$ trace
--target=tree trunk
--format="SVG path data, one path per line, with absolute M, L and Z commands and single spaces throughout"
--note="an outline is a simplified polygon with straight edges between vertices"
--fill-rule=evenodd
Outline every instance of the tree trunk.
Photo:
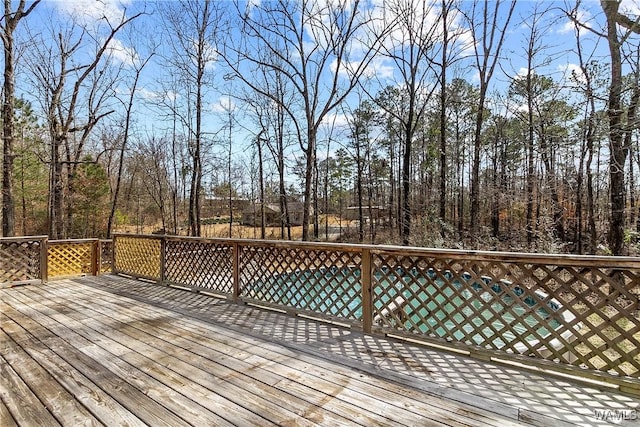
M 13 191 L 13 185 L 14 139 L 15 80 L 14 33 L 21 19 L 29 15 L 41 0 L 36 0 L 25 10 L 26 0 L 21 0 L 15 12 L 12 12 L 12 0 L 4 0 L 4 23 L 0 36 L 3 42 L 4 54 L 4 64 L 3 103 L 1 119 L 3 123 L 3 161 L 2 184 L 2 233 L 4 237 L 10 237 L 15 235 L 15 203 Z
M 409 243 L 411 222 L 410 176 L 411 168 L 412 134 L 411 129 L 413 116 L 411 113 L 412 109 L 410 108 L 409 118 L 405 131 L 405 142 L 403 159 L 402 164 L 402 178 L 401 182 L 402 188 L 402 244 L 408 247 Z
M 442 237 L 445 238 L 446 208 L 447 199 L 446 194 L 447 166 L 447 158 L 446 154 L 447 144 L 447 118 L 446 114 L 447 102 L 446 79 L 447 73 L 448 35 L 449 37 L 448 24 L 448 8 L 445 0 L 443 0 L 441 5 L 442 9 L 442 26 L 443 34 L 441 64 L 440 85 L 441 89 L 440 98 L 440 146 L 439 161 L 440 165 L 439 188 L 439 202 L 440 232 Z
M 624 128 L 622 120 L 621 95 L 622 89 L 622 64 L 620 48 L 617 31 L 617 23 L 619 2 L 600 0 L 607 20 L 607 40 L 610 54 L 611 66 L 611 79 L 610 83 L 607 110 L 609 122 L 609 137 L 610 165 L 609 169 L 610 187 L 609 191 L 611 211 L 608 238 L 609 249 L 613 255 L 622 255 L 624 248 L 625 202 L 625 187 L 624 166 L 626 158 L 626 151 L 624 147 Z
M 265 225 L 266 218 L 265 217 L 265 205 L 264 182 L 263 162 L 262 145 L 262 140 L 260 136 L 258 136 L 257 141 L 258 155 L 259 181 L 260 203 L 261 230 L 261 239 L 265 239 L 266 234 Z
M 2 201 L 2 235 L 5 237 L 10 237 L 15 235 L 15 208 L 12 183 L 14 155 L 14 116 L 15 96 L 14 51 L 14 42 L 13 33 L 16 24 L 9 15 L 11 6 L 11 0 L 5 0 L 5 26 L 3 35 L 4 49 L 4 99 L 2 112 L 3 130 L 3 158 Z
M 316 153 L 316 132 L 310 126 L 307 133 L 308 143 L 305 151 L 306 157 L 304 194 L 303 199 L 303 213 L 302 236 L 303 241 L 309 241 L 309 228 L 311 216 L 312 199 L 313 195 L 312 193 L 314 180 L 314 172 Z

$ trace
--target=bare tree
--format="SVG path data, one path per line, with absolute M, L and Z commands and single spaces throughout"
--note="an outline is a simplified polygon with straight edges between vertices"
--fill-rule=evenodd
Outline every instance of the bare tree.
M 4 66 L 3 105 L 1 117 L 3 125 L 3 151 L 2 196 L 2 234 L 6 237 L 15 235 L 15 203 L 13 195 L 12 182 L 14 155 L 14 121 L 15 99 L 15 57 L 14 34 L 20 21 L 31 13 L 41 0 L 35 0 L 26 8 L 26 0 L 20 0 L 16 10 L 12 11 L 12 0 L 4 0 L 4 13 L 0 27 L 0 35 L 2 39 L 4 51 Z
M 78 165 L 84 162 L 82 158 L 85 146 L 94 127 L 105 117 L 114 111 L 106 106 L 114 91 L 115 76 L 111 75 L 108 60 L 111 46 L 117 34 L 126 26 L 145 12 L 140 12 L 128 17 L 124 9 L 117 23 L 112 23 L 105 15 L 101 21 L 106 29 L 106 35 L 98 37 L 86 26 L 74 22 L 64 31 L 56 30 L 52 39 L 55 44 L 50 46 L 44 39 L 34 51 L 31 57 L 30 68 L 37 86 L 41 92 L 41 102 L 46 113 L 51 142 L 50 157 L 49 162 L 51 167 L 48 222 L 49 234 L 52 238 L 59 238 L 67 235 L 72 215 L 71 206 L 67 203 L 65 212 L 65 186 L 68 203 L 73 199 L 69 196 L 73 193 L 73 176 Z M 82 61 L 82 58 L 87 58 L 87 50 L 92 51 L 88 60 Z M 91 49 L 87 46 L 92 43 Z
M 174 70 L 178 70 L 183 83 L 193 104 L 188 107 L 193 109 L 195 123 L 191 123 L 191 114 L 188 120 L 188 130 L 191 142 L 190 147 L 190 152 L 192 163 L 188 213 L 190 234 L 194 236 L 201 236 L 201 203 L 202 171 L 203 114 L 206 89 L 211 83 L 209 76 L 208 68 L 216 59 L 215 45 L 220 23 L 220 7 L 217 3 L 210 0 L 201 1 L 197 0 L 181 0 L 176 6 L 164 7 L 168 4 L 162 4 L 165 18 L 170 30 L 167 40 L 171 47 L 173 57 L 167 62 Z
M 620 1 L 601 0 L 601 5 L 605 14 L 607 26 L 606 37 L 608 43 L 611 65 L 608 105 L 609 133 L 610 165 L 609 169 L 611 214 L 608 237 L 609 248 L 614 255 L 622 255 L 624 247 L 625 203 L 625 181 L 624 166 L 628 149 L 625 145 L 625 133 L 629 131 L 624 115 L 622 100 L 623 84 L 621 46 L 633 32 L 640 34 L 640 24 L 638 20 L 634 21 L 619 12 Z M 623 35 L 619 35 L 619 26 L 626 30 Z
M 305 159 L 303 217 L 303 240 L 309 240 L 309 230 L 317 149 L 317 136 L 320 125 L 330 112 L 342 103 L 355 86 L 373 58 L 379 45 L 380 35 L 367 31 L 373 21 L 370 5 L 358 0 L 353 1 L 341 0 L 330 2 L 311 0 L 295 1 L 280 0 L 272 2 L 255 3 L 247 10 L 238 10 L 241 17 L 242 40 L 230 43 L 225 47 L 224 58 L 234 74 L 252 89 L 276 102 L 281 102 L 278 98 L 252 82 L 248 71 L 264 68 L 267 72 L 279 74 L 290 82 L 301 102 L 282 106 L 294 124 Z M 357 58 L 352 56 L 357 43 L 360 54 Z M 364 36 L 373 37 L 368 40 L 360 39 Z
M 640 34 L 640 18 L 632 19 L 620 12 L 621 0 L 601 0 L 600 4 L 605 16 L 606 24 L 606 29 L 602 32 L 595 29 L 587 23 L 581 22 L 577 12 L 581 2 L 578 0 L 575 7 L 567 14 L 573 21 L 577 28 L 584 28 L 605 39 L 609 48 L 610 74 L 607 107 L 609 146 L 610 155 L 609 166 L 609 182 L 610 218 L 607 238 L 610 250 L 613 255 L 622 255 L 624 250 L 625 206 L 625 196 L 626 196 L 624 167 L 629 149 L 629 140 L 627 134 L 637 128 L 635 116 L 640 93 L 636 88 L 630 99 L 630 103 L 626 112 L 623 103 L 623 60 L 622 49 L 632 34 Z
M 479 76 L 479 99 L 476 113 L 471 180 L 471 203 L 470 218 L 472 234 L 477 234 L 480 223 L 480 171 L 482 136 L 483 125 L 486 113 L 485 106 L 489 85 L 493 76 L 495 68 L 499 61 L 501 52 L 507 32 L 508 27 L 516 4 L 516 0 L 511 0 L 508 4 L 506 12 L 500 8 L 505 1 L 474 0 L 470 13 L 466 16 L 472 31 L 473 45 L 475 49 L 475 63 Z
M 136 92 L 142 71 L 154 55 L 153 49 L 145 58 L 140 58 L 137 52 L 132 51 L 130 60 L 133 68 L 132 78 L 129 95 L 127 99 L 122 101 L 125 107 L 125 113 L 123 134 L 119 152 L 118 165 L 115 179 L 116 181 L 112 193 L 111 207 L 107 225 L 106 237 L 110 239 L 121 186 L 121 181 L 123 170 L 126 150 L 129 140 L 132 121 L 132 114 Z
M 447 202 L 448 158 L 447 154 L 448 138 L 448 116 L 447 112 L 449 103 L 447 86 L 448 82 L 448 70 L 460 57 L 458 49 L 455 49 L 457 39 L 461 33 L 460 29 L 455 28 L 453 22 L 458 15 L 455 7 L 457 2 L 454 0 L 441 0 L 440 8 L 441 12 L 441 56 L 438 64 L 440 85 L 439 108 L 439 188 L 440 195 L 439 200 L 439 215 L 441 223 L 441 236 L 445 238 L 446 210 Z
M 387 9 L 395 24 L 388 27 L 393 29 L 385 40 L 383 52 L 393 63 L 400 75 L 400 91 L 404 106 L 398 109 L 394 103 L 379 103 L 380 106 L 400 124 L 404 149 L 402 159 L 401 186 L 402 211 L 401 220 L 401 238 L 404 245 L 409 245 L 412 213 L 411 204 L 411 164 L 413 152 L 412 145 L 425 116 L 426 110 L 437 86 L 434 82 L 439 80 L 434 67 L 438 50 L 444 47 L 439 45 L 439 20 L 442 16 L 431 3 L 415 0 L 398 0 L 387 3 Z

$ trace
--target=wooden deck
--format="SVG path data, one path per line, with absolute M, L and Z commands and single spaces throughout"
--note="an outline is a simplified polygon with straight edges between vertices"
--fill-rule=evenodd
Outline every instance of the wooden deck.
M 616 392 L 572 383 L 388 339 L 254 307 L 231 304 L 209 296 L 110 275 L 0 289 L 0 426 L 111 425 L 196 426 L 303 425 L 410 425 L 493 426 L 516 425 L 610 425 L 593 417 L 595 409 L 637 411 L 638 401 Z M 637 420 L 627 420 L 618 425 L 639 425 Z

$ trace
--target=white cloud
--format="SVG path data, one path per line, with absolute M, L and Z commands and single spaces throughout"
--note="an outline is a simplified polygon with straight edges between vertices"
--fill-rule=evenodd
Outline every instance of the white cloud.
M 590 21 L 592 21 L 593 15 L 588 11 L 583 9 L 579 9 L 576 13 L 576 17 L 577 21 L 584 25 L 588 26 Z M 566 34 L 573 33 L 576 29 L 575 24 L 571 19 L 567 19 L 567 21 L 558 29 L 558 33 L 562 34 Z
M 157 92 L 144 88 L 138 88 L 136 92 L 138 93 L 140 97 L 146 100 L 157 100 L 161 98 L 161 95 Z
M 581 83 L 585 83 L 585 77 L 583 72 L 579 65 L 572 63 L 564 64 L 558 66 L 558 70 L 562 72 L 564 77 L 573 81 Z
M 236 106 L 232 99 L 228 96 L 220 96 L 216 103 L 211 104 L 211 108 L 213 112 L 218 113 L 229 113 L 229 111 L 233 111 L 236 107 Z
M 131 3 L 131 0 L 59 0 L 55 2 L 55 6 L 60 12 L 69 16 L 81 23 L 89 24 L 101 19 L 106 18 L 111 23 L 115 23 L 120 21 L 124 13 L 125 7 Z
M 336 128 L 338 129 L 349 126 L 349 121 L 346 115 L 342 113 L 335 112 L 326 116 L 325 116 L 322 122 L 325 126 Z
M 367 79 L 374 78 L 381 80 L 392 79 L 395 69 L 392 65 L 388 65 L 388 61 L 380 57 L 376 57 L 366 67 L 361 74 L 363 78 Z M 358 69 L 362 63 L 359 61 L 353 61 L 344 63 L 342 63 L 340 70 L 337 71 L 339 75 L 344 78 L 350 78 Z M 333 60 L 330 67 L 333 72 L 336 72 L 337 64 L 337 60 Z
M 632 15 L 634 20 L 640 13 L 640 0 L 622 0 L 620 4 L 620 9 L 619 7 L 620 12 L 628 15 Z
M 139 61 L 139 57 L 136 51 L 133 47 L 128 47 L 123 44 L 123 42 L 118 39 L 114 38 L 109 43 L 108 48 L 108 52 L 112 58 L 118 62 L 128 66 L 133 66 Z

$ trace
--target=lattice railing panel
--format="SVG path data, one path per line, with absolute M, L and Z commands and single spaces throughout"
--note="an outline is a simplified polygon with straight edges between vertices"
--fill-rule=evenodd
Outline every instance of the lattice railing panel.
M 100 255 L 100 259 L 99 272 L 101 273 L 112 272 L 113 243 L 112 240 L 100 240 L 99 243 Z
M 463 257 L 413 256 L 377 253 L 373 260 L 374 323 L 385 328 L 403 331 L 488 349 L 528 355 L 622 375 L 638 376 L 640 372 L 640 312 L 638 308 L 640 293 L 640 270 L 630 268 L 582 267 L 511 262 L 494 259 L 467 259 Z
M 472 354 L 509 359 L 518 354 L 518 361 L 541 359 L 559 362 L 558 369 L 572 373 L 579 372 L 562 364 L 586 368 L 579 371 L 596 370 L 610 374 L 607 378 L 625 388 L 635 387 L 640 376 L 640 260 L 636 258 L 551 256 L 546 255 L 451 251 L 373 246 L 265 242 L 167 237 L 118 235 L 115 242 L 115 271 L 195 288 L 204 288 L 250 301 L 286 308 L 290 312 L 310 313 L 361 323 L 365 332 L 376 331 L 469 347 Z M 362 271 L 363 266 L 371 266 L 371 271 Z M 166 260 L 161 252 L 166 247 Z
M 94 241 L 50 241 L 48 249 L 48 274 L 50 278 L 58 276 L 65 276 L 85 274 L 92 274 L 92 253 L 94 246 Z
M 119 236 L 114 237 L 115 252 L 114 263 L 113 268 L 115 272 L 127 274 L 137 277 L 159 280 L 161 279 L 161 248 L 162 250 L 161 238 L 152 237 L 130 236 Z
M 165 277 L 168 282 L 184 286 L 210 289 L 217 292 L 228 294 L 233 293 L 233 246 L 229 244 L 195 240 L 175 240 L 169 239 L 166 244 Z
M 640 376 L 640 311 L 639 307 L 640 295 L 640 269 L 628 268 L 623 269 L 593 266 L 584 267 L 553 265 L 541 265 L 522 263 L 512 266 L 510 273 L 515 279 L 531 289 L 547 293 L 576 317 L 574 323 L 579 323 L 579 338 L 575 344 L 573 353 L 577 359 L 574 363 L 593 369 L 608 371 L 621 375 Z
M 324 314 L 350 320 L 362 320 L 362 311 L 361 286 L 360 281 L 361 255 L 356 252 L 349 252 L 331 249 L 263 246 L 241 246 L 240 263 L 241 296 L 272 304 Z
M 42 239 L 35 239 L 31 240 L 27 239 L 2 239 L 0 242 L 0 283 L 22 282 L 24 281 L 37 280 L 42 278 L 42 272 L 40 263 L 42 246 L 46 240 Z

